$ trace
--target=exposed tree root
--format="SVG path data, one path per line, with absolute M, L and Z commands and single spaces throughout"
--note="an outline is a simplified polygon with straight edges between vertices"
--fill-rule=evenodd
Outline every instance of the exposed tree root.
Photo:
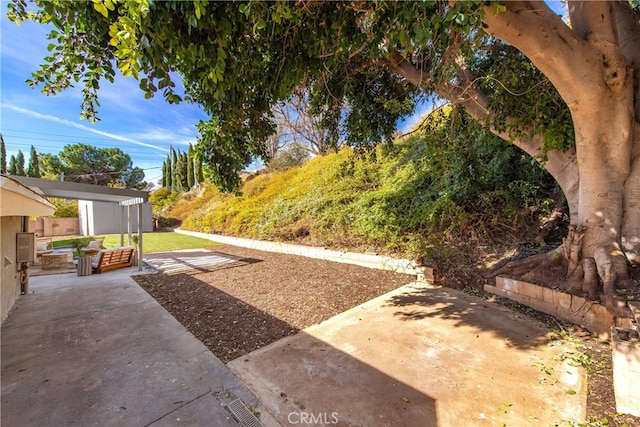
M 526 274 L 536 268 L 557 266 L 565 259 L 567 264 L 566 284 L 564 288 L 567 292 L 574 294 L 587 294 L 591 300 L 600 301 L 613 316 L 624 318 L 632 318 L 632 313 L 625 300 L 617 294 L 616 287 L 627 288 L 631 283 L 624 255 L 621 251 L 609 250 L 601 246 L 595 250 L 594 257 L 582 258 L 583 239 L 587 227 L 570 225 L 568 238 L 563 239 L 563 245 L 548 252 L 523 259 L 511 261 L 496 271 L 495 275 L 507 274 L 519 276 Z M 602 292 L 600 292 L 600 283 L 602 283 Z
M 580 256 L 582 249 L 582 244 L 586 228 L 581 226 L 577 226 L 572 224 L 569 228 L 569 236 L 563 239 L 562 249 L 564 257 L 568 263 L 567 273 L 566 277 L 570 287 L 575 287 L 575 285 L 582 282 L 584 275 L 584 267 L 580 261 Z
M 629 279 L 627 270 L 620 267 L 620 262 L 614 262 L 614 257 L 624 257 L 621 252 L 611 254 L 604 248 L 600 247 L 595 250 L 594 257 L 597 268 L 598 274 L 603 284 L 603 292 L 601 296 L 602 303 L 608 310 L 612 314 L 617 317 L 633 318 L 633 313 L 624 300 L 619 297 L 616 292 L 616 285 L 619 281 L 626 284 Z M 624 263 L 626 268 L 626 259 Z
M 495 275 L 510 274 L 520 276 L 538 267 L 559 265 L 562 261 L 562 250 L 560 246 L 548 252 L 517 260 L 511 261 L 496 271 Z
M 599 286 L 596 261 L 592 258 L 585 258 L 583 262 L 584 280 L 582 286 L 582 290 L 588 294 L 591 300 L 598 300 Z

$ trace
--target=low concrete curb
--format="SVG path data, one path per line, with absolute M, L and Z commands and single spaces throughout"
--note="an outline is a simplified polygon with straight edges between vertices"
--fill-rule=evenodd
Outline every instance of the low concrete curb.
M 495 286 L 487 285 L 483 286 L 485 291 L 507 298 L 558 318 L 581 326 L 596 334 L 602 339 L 610 339 L 611 326 L 623 327 L 630 327 L 628 319 L 617 319 L 607 311 L 605 307 L 600 304 L 575 295 L 514 279 L 498 276 Z
M 365 254 L 346 252 L 286 243 L 255 240 L 250 239 L 176 229 L 175 232 L 182 234 L 206 239 L 221 243 L 270 252 L 275 252 L 302 256 L 330 261 L 350 264 L 407 274 L 415 274 L 419 281 L 433 282 L 433 269 L 429 267 L 419 266 L 413 261 L 405 259 L 399 259 L 371 254 Z

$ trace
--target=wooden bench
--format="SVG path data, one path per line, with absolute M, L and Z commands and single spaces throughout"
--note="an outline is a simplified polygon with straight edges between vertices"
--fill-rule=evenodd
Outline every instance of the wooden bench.
M 126 267 L 131 267 L 133 263 L 133 258 L 134 248 L 130 246 L 129 247 L 125 247 L 100 250 L 97 255 L 94 256 L 94 260 L 92 264 L 94 274 L 95 273 L 100 273 L 111 270 Z

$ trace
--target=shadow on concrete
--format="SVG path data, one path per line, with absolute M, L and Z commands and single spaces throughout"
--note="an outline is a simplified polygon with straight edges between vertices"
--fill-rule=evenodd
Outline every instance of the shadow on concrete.
M 338 346 L 319 339 L 302 331 L 295 336 L 283 339 L 264 348 L 230 362 L 228 366 L 283 426 L 331 425 L 372 427 L 381 426 L 415 426 L 434 427 L 439 425 L 436 400 L 427 394 L 369 364 L 365 363 Z
M 514 328 L 504 327 L 511 319 L 528 318 L 525 314 L 514 312 L 508 309 L 456 290 L 443 287 L 409 287 L 408 291 L 392 296 L 388 301 L 388 305 L 412 309 L 395 312 L 396 316 L 406 321 L 430 319 L 443 319 L 452 321 L 455 327 L 461 327 L 466 326 L 475 328 L 479 331 L 488 331 L 505 340 L 508 346 L 524 349 L 533 348 L 548 344 L 550 340 L 547 335 L 548 331 L 546 328 L 529 328 L 524 331 Z
M 565 364 L 558 356 L 569 349 L 556 344 L 532 346 L 532 341 L 544 340 L 544 330 L 529 319 L 509 319 L 513 314 L 492 304 L 481 310 L 482 300 L 420 283 L 413 283 L 362 304 L 292 336 L 229 362 L 227 366 L 239 377 L 283 425 L 295 425 L 288 416 L 305 411 L 317 414 L 337 413 L 338 425 L 353 426 L 387 426 L 546 425 L 562 419 L 584 420 L 585 395 L 580 370 Z M 540 377 L 541 367 L 555 375 L 549 379 Z M 390 301 L 405 305 L 407 312 L 400 312 Z M 521 339 L 519 333 L 531 338 Z
M 19 298 L 9 316 L 2 324 L 1 395 L 1 424 L 9 426 L 51 426 L 74 425 L 127 426 L 201 425 L 230 427 L 238 425 L 217 398 L 229 392 L 251 405 L 258 405 L 257 401 L 236 379 L 230 371 L 129 277 L 137 271 L 135 267 L 111 271 L 107 274 L 78 277 L 75 273 L 32 278 L 29 293 Z
M 364 426 L 405 425 L 437 426 L 436 404 L 434 398 L 362 361 L 340 348 L 317 338 L 189 274 L 176 274 L 171 276 L 153 275 L 163 283 L 163 295 L 172 294 L 170 302 L 153 291 L 155 286 L 140 280 L 140 285 L 218 357 L 239 367 L 236 372 L 269 411 L 283 426 L 296 425 L 341 425 Z M 199 303 L 208 307 L 197 313 L 189 309 L 190 294 L 198 295 Z
M 148 254 L 144 254 L 144 261 L 158 270 L 168 274 L 184 273 L 191 274 L 196 274 L 217 271 L 262 262 L 260 259 L 248 258 L 240 257 L 221 252 L 199 249 L 189 250 Z

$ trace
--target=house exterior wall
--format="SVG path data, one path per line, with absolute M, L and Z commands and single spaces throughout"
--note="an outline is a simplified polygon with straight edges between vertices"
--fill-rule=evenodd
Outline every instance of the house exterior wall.
M 18 216 L 4 216 L 0 218 L 0 264 L 1 268 L 0 303 L 0 318 L 2 322 L 5 320 L 10 310 L 13 306 L 17 298 L 20 294 L 20 275 L 18 271 L 18 266 L 16 262 L 16 233 L 22 232 L 22 217 Z
M 122 207 L 115 203 L 86 201 L 78 201 L 80 235 L 93 236 L 105 234 L 115 234 L 120 233 L 123 229 L 126 234 L 128 228 L 127 215 L 126 213 L 128 208 L 124 207 L 125 212 L 123 228 L 121 228 L 122 216 Z M 150 203 L 144 203 L 142 209 L 142 232 L 153 232 L 152 212 Z M 136 232 L 138 225 L 138 206 L 130 206 L 132 222 L 132 232 Z

